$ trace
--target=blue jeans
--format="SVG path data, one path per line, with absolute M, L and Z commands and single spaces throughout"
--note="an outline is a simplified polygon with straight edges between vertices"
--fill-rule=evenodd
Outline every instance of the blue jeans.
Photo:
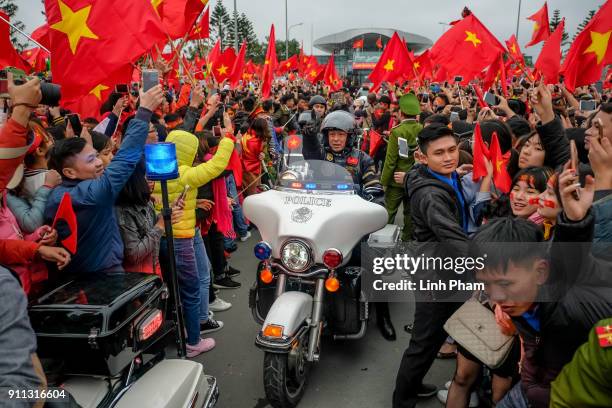
M 174 238 L 175 259 L 178 279 L 179 290 L 187 333 L 187 344 L 192 345 L 197 345 L 200 340 L 200 323 L 199 319 L 200 307 L 200 284 L 196 262 L 193 238 Z M 162 257 L 168 259 L 166 238 L 164 237 L 161 242 L 161 253 Z
M 509 390 L 505 396 L 496 404 L 496 408 L 529 408 L 529 403 L 526 397 L 522 388 L 521 382 L 518 382 L 513 388 Z
M 210 270 L 209 261 L 204 243 L 202 237 L 200 229 L 196 227 L 194 241 L 194 246 L 196 262 L 198 272 L 200 287 L 200 311 L 199 318 L 202 323 L 208 321 L 209 297 L 210 275 Z

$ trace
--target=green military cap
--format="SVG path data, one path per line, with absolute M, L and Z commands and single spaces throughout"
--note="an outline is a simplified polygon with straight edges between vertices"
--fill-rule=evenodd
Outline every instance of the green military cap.
M 408 93 L 399 98 L 399 103 L 400 111 L 407 115 L 416 115 L 421 114 L 419 101 L 415 95 L 411 93 Z

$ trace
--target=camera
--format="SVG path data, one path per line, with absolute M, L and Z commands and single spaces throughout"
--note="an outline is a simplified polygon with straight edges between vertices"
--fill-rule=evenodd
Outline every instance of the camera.
M 40 86 L 42 97 L 40 104 L 50 106 L 58 106 L 61 98 L 61 88 L 59 85 L 48 82 L 41 82 Z M 3 85 L 7 83 L 7 75 L 10 71 L 13 75 L 13 80 L 16 85 L 21 85 L 33 78 L 26 76 L 24 71 L 14 68 L 6 68 L 1 70 L 0 71 L 0 82 L 3 83 L 0 87 L 1 92 L 0 97 L 8 98 L 8 85 Z

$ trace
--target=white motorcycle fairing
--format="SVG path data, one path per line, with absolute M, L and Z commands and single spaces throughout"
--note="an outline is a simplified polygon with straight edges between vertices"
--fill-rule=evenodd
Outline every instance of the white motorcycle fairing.
M 314 263 L 322 264 L 322 255 L 328 248 L 336 248 L 344 255 L 343 265 L 349 261 L 352 250 L 364 236 L 385 226 L 388 216 L 384 207 L 367 201 L 355 194 L 309 192 L 270 190 L 265 192 L 249 196 L 243 202 L 244 215 L 255 224 L 260 232 L 262 239 L 272 246 L 272 258 L 280 259 L 280 247 L 287 239 L 294 238 L 303 239 L 312 247 Z
M 312 304 L 313 298 L 308 294 L 302 292 L 292 291 L 284 293 L 277 298 L 267 314 L 265 321 L 262 327 L 264 328 L 270 324 L 278 325 L 283 327 L 283 337 L 289 337 L 293 336 L 305 320 L 310 317 L 312 309 Z

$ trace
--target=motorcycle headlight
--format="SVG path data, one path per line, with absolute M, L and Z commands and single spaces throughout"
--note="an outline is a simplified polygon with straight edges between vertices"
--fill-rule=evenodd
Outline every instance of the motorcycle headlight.
M 311 251 L 308 245 L 302 241 L 294 240 L 289 240 L 281 248 L 281 261 L 287 268 L 293 272 L 303 272 L 311 265 Z

